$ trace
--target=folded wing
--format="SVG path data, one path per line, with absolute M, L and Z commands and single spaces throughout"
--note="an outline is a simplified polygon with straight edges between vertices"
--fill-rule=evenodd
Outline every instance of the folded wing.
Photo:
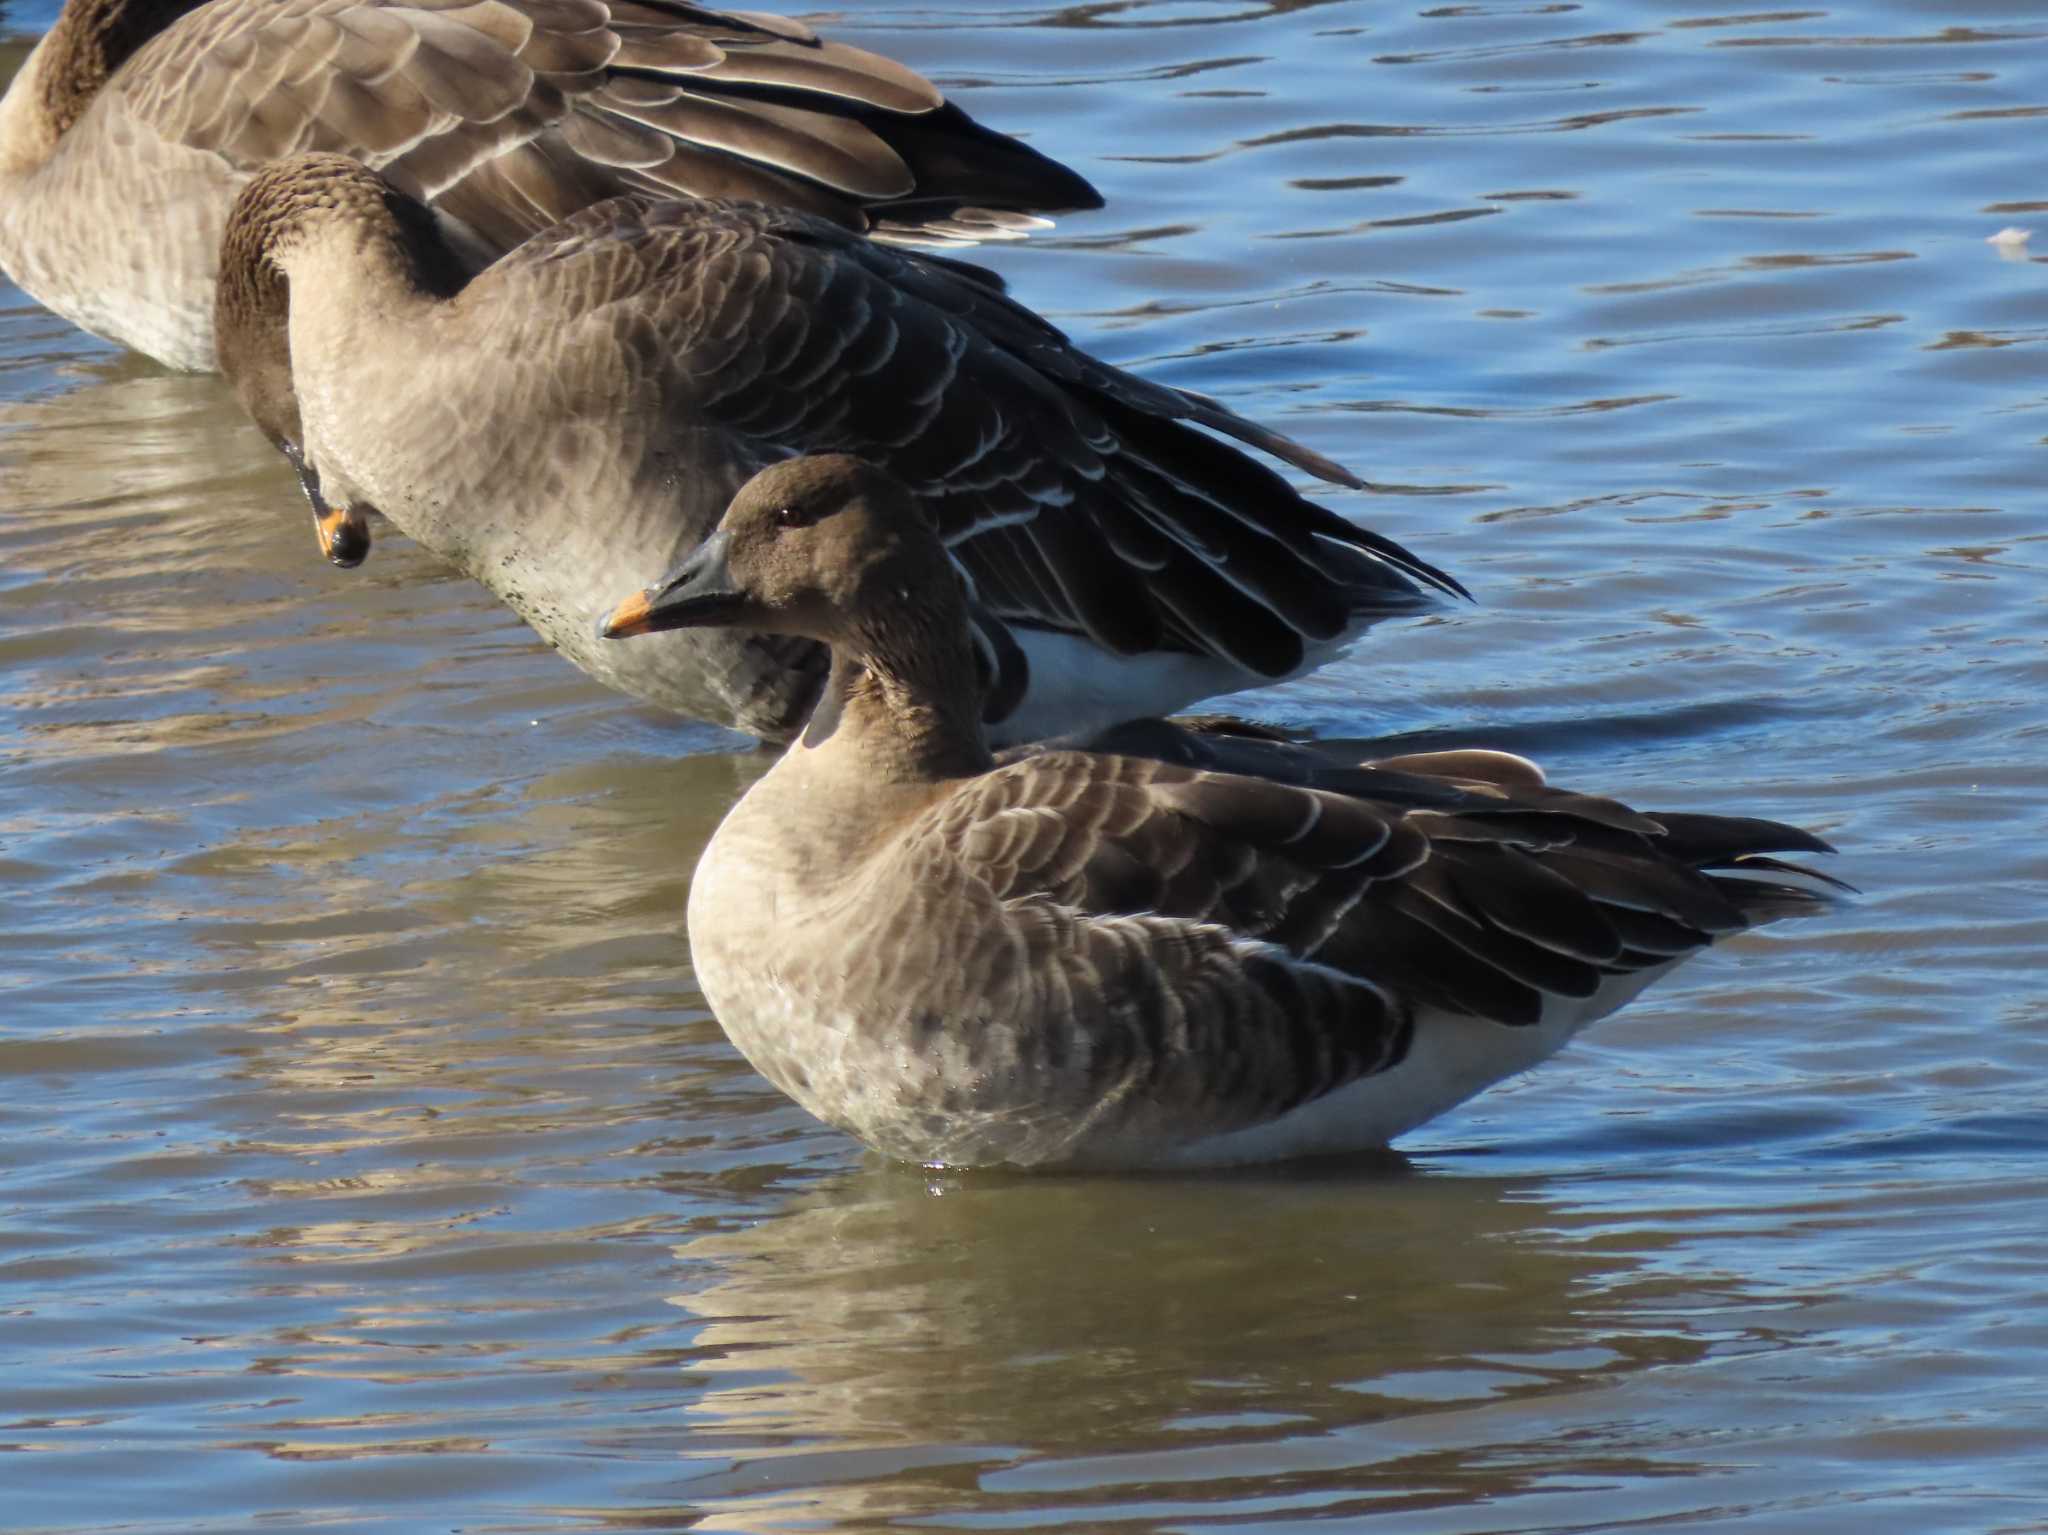
M 258 4 L 232 0 L 201 7 L 145 46 L 115 83 L 129 109 L 171 141 L 216 152 L 241 169 L 305 150 L 346 153 L 384 171 L 398 186 L 434 204 L 488 252 L 502 251 L 595 201 L 624 192 L 750 199 L 805 210 L 885 238 L 998 237 L 1034 222 L 1021 214 L 1101 205 L 1086 181 L 1015 140 L 980 127 L 912 70 L 779 17 L 730 15 L 665 0 L 294 0 Z
M 1397 545 L 1301 497 L 1279 475 L 1211 431 L 1270 451 L 1312 474 L 1357 483 L 1331 462 L 1204 399 L 1151 384 L 1080 353 L 1057 329 L 1010 300 L 992 275 L 953 261 L 888 250 L 802 215 L 734 205 L 644 203 L 628 198 L 591 209 L 510 256 L 471 289 L 480 307 L 579 318 L 594 348 L 648 370 L 678 414 L 714 424 L 757 461 L 803 452 L 849 451 L 886 467 L 920 497 L 972 587 L 978 617 L 1084 636 L 1111 655 L 1173 650 L 1223 659 L 1253 678 L 1287 676 L 1323 647 L 1381 617 L 1414 612 L 1457 584 Z

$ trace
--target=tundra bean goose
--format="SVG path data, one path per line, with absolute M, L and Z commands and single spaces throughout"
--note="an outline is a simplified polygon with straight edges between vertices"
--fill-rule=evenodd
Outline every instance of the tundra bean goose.
M 394 184 L 430 203 L 452 253 L 470 271 L 590 203 L 629 191 L 737 197 L 801 209 L 885 236 L 941 238 L 1007 233 L 1036 221 L 1018 214 L 1101 205 L 1087 181 L 1012 139 L 980 127 L 920 76 L 889 59 L 820 38 L 799 22 L 753 13 L 736 16 L 668 0 L 71 0 L 0 101 L 0 266 L 37 300 L 81 326 L 182 369 L 213 368 L 213 279 L 222 226 L 237 190 L 262 163 L 303 151 L 334 151 L 382 168 Z
M 1789 825 L 1707 815 L 1652 814 L 1547 787 L 1533 763 L 1491 751 L 1429 754 L 1293 775 L 1316 787 L 1092 751 L 1047 750 L 996 766 L 983 739 L 966 611 L 933 529 L 900 484 L 853 459 L 827 456 L 775 465 L 745 486 L 712 535 L 667 585 L 624 599 L 606 624 L 614 636 L 709 624 L 805 635 L 832 647 L 829 689 L 802 736 L 723 821 L 697 865 L 687 912 L 694 971 L 721 1024 L 761 1072 L 810 1111 L 890 1156 L 936 1165 L 1215 1166 L 1376 1147 L 1539 1060 L 1714 939 L 1824 904 L 1819 878 L 1768 855 L 1826 845 Z
M 720 631 L 679 633 L 632 648 L 599 645 L 592 624 L 606 598 L 653 581 L 706 534 L 747 477 L 777 459 L 820 450 L 856 451 L 897 473 L 931 506 L 954 558 L 973 584 L 991 724 L 1008 741 L 1099 725 L 1302 672 L 1383 617 L 1414 613 L 1457 584 L 1396 545 L 1304 499 L 1274 472 L 1201 428 L 1224 433 L 1328 479 L 1358 483 L 1337 465 L 1200 397 L 1151 384 L 1092 359 L 1007 295 L 993 275 L 952 260 L 887 248 L 814 216 L 739 202 L 614 200 L 576 214 L 468 278 L 426 211 L 356 162 L 314 155 L 267 166 L 240 195 L 223 241 L 218 321 L 222 370 L 273 442 L 294 440 L 338 518 L 366 504 L 482 581 L 568 657 L 607 684 L 669 708 L 780 740 L 804 718 L 823 675 L 823 652 L 800 641 Z

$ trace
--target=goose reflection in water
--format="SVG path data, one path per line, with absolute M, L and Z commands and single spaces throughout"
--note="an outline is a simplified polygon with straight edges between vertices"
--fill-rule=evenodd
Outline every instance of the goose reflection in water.
M 705 1389 L 690 1410 L 695 1442 L 712 1433 L 731 1470 L 688 1480 L 688 1501 L 717 1527 L 725 1496 L 740 1522 L 800 1518 L 842 1528 L 887 1516 L 1108 1513 L 1127 1501 L 1214 1515 L 1285 1480 L 1289 1498 L 1329 1513 L 1457 1504 L 1527 1486 L 1545 1474 L 1542 1435 L 1556 1396 L 1597 1389 L 1651 1367 L 1701 1359 L 1707 1346 L 1659 1324 L 1658 1305 L 1699 1291 L 1577 1235 L 1533 1183 L 1408 1175 L 1402 1158 L 1389 1156 L 1308 1172 L 1055 1180 L 872 1168 L 797 1197 L 779 1214 L 677 1246 L 690 1282 L 671 1303 L 702 1323 L 687 1370 Z

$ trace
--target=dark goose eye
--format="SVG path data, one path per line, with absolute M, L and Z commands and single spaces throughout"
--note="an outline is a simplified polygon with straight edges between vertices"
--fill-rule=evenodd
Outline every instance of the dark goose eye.
M 807 511 L 799 507 L 791 505 L 784 505 L 775 511 L 775 519 L 779 527 L 788 528 L 797 528 L 809 525 L 812 519 Z

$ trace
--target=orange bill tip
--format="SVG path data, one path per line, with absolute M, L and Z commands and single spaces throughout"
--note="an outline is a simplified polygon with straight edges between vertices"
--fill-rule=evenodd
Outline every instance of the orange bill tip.
M 369 552 L 370 538 L 366 517 L 353 505 L 339 508 L 322 509 L 315 517 L 316 533 L 322 553 L 337 566 L 351 568 L 363 562 Z
M 649 620 L 655 589 L 651 588 L 634 594 L 621 601 L 601 622 L 598 633 L 605 638 L 626 638 L 645 632 Z

